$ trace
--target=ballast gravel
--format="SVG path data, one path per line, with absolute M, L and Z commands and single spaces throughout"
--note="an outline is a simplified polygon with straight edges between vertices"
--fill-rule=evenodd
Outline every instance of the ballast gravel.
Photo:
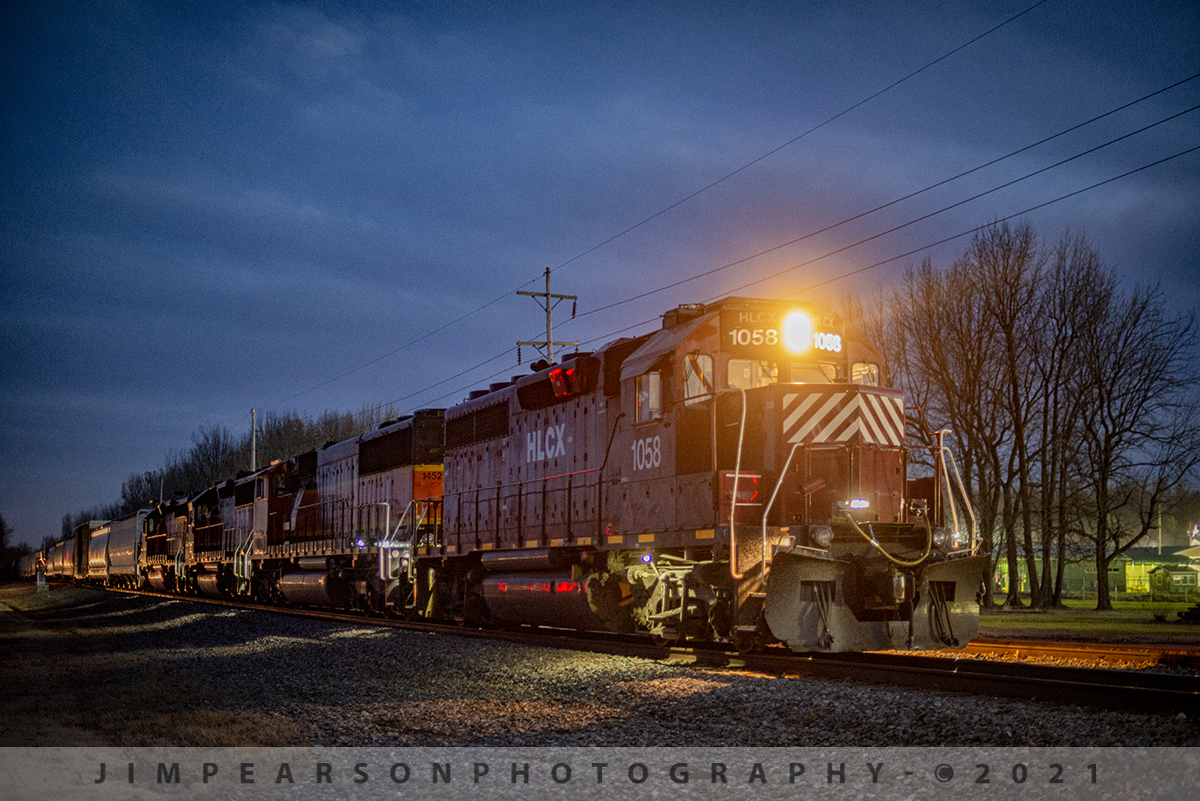
M 1119 714 L 1069 706 L 676 665 L 640 659 L 219 608 L 191 603 L 64 588 L 0 601 L 0 672 L 7 725 L 0 732 L 0 745 L 239 746 L 614 746 L 619 747 L 824 746 L 1199 746 L 1200 721 L 1166 710 Z

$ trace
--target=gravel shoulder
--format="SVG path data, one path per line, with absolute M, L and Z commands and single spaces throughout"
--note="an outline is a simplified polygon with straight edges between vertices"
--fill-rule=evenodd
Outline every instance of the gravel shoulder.
M 634 746 L 709 747 L 732 746 L 1200 746 L 1200 721 L 1167 712 L 1132 714 L 806 678 L 797 679 L 667 664 L 647 660 L 305 619 L 254 611 L 220 610 L 180 600 L 162 600 L 65 587 L 38 593 L 0 593 L 0 683 L 5 725 L 0 731 L 0 746 Z

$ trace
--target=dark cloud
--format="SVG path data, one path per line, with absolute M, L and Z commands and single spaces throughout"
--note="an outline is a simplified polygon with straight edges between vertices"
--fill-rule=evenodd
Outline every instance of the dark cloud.
M 401 408 L 449 404 L 492 375 L 515 374 L 515 340 L 538 338 L 540 317 L 532 301 L 508 294 L 556 266 L 556 290 L 579 294 L 584 312 L 741 260 L 736 267 L 562 326 L 563 337 L 599 342 L 674 305 L 719 295 L 764 276 L 805 265 L 742 292 L 781 296 L 914 250 L 919 253 L 818 290 L 830 294 L 885 285 L 925 253 L 948 262 L 965 241 L 922 247 L 1197 146 L 1195 116 L 1185 116 L 883 237 L 869 238 L 1162 119 L 1200 102 L 1200 79 L 948 185 L 786 247 L 780 245 L 955 175 L 1192 75 L 1200 61 L 1194 3 L 1092 3 L 1052 0 L 854 109 L 850 108 L 1033 4 L 1014 0 L 887 7 L 872 3 L 342 3 L 164 4 L 132 1 L 107 4 L 15 2 L 1 10 L 0 228 L 0 506 L 20 542 L 56 533 L 62 514 L 114 499 L 127 474 L 155 468 L 202 424 L 245 430 L 250 406 L 316 412 L 396 401 Z M 1194 153 L 1031 213 L 1027 219 L 1052 239 L 1068 228 L 1086 230 L 1107 260 L 1132 281 L 1159 281 L 1172 307 L 1185 312 L 1195 305 L 1198 157 Z M 676 208 L 664 209 L 730 175 Z

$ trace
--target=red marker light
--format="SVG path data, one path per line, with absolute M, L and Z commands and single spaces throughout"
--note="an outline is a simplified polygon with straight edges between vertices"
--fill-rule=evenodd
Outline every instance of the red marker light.
M 577 582 L 570 582 L 564 581 L 557 584 L 556 592 L 574 592 L 577 587 Z
M 562 368 L 556 368 L 551 370 L 549 376 L 555 397 L 563 397 L 569 394 L 566 378 Z

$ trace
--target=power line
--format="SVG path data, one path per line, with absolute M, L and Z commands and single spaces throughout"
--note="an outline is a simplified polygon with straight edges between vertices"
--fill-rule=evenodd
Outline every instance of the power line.
M 1174 119 L 1200 109 L 1200 105 L 1196 105 L 1116 138 L 958 202 L 796 265 L 746 283 L 705 299 L 706 303 L 773 279 L 917 223 L 1055 168 Z M 940 245 L 971 235 L 996 223 L 1009 220 L 1054 204 L 1137 173 L 1200 149 L 1196 146 L 1023 210 L 921 246 L 912 250 L 836 276 L 788 294 L 783 297 L 791 297 L 908 257 Z M 507 349 L 471 367 L 402 397 L 376 407 L 380 409 L 415 397 L 500 359 L 511 350 Z M 617 335 L 656 322 L 658 315 L 603 334 L 580 343 L 586 345 L 609 340 Z M 474 379 L 472 383 L 432 398 L 429 402 L 440 400 L 482 381 L 520 369 L 518 364 L 512 364 L 482 379 Z
M 998 223 L 1010 220 L 1068 199 L 1199 150 L 1200 144 L 1174 154 L 1022 210 L 924 245 L 897 255 L 854 270 L 849 271 L 787 294 L 782 297 L 793 297 L 800 294 L 914 255 L 949 242 L 968 236 Z M 702 301 L 707 303 L 780 276 L 845 249 L 843 248 L 812 260 L 724 291 Z M 606 340 L 615 335 L 655 322 L 659 317 L 655 316 L 580 343 L 586 345 Z
M 1070 198 L 1196 151 L 1200 149 L 1200 144 L 1169 156 L 1083 188 L 997 219 L 990 222 L 942 239 L 907 252 L 808 286 L 784 296 L 791 297 L 864 272 L 975 233 L 998 223 L 1007 221 L 1041 209 Z M 734 292 L 777 276 L 770 276 L 743 285 L 729 291 Z
M 579 313 L 577 319 L 604 311 L 672 289 L 742 264 L 858 220 L 979 171 L 1070 133 L 1200 77 L 1198 73 L 1058 132 L 953 176 L 942 180 L 878 206 L 819 229 L 737 260 L 633 296 Z M 955 205 L 959 205 L 982 196 L 981 194 Z M 1006 184 L 989 191 L 994 191 L 1012 184 Z M 864 243 L 868 238 L 848 247 Z M 1130 136 L 1146 128 L 1125 135 Z M 1087 155 L 1091 150 L 1077 155 Z M 833 255 L 839 251 L 835 251 L 825 256 Z M 1105 144 L 1113 144 L 1117 139 Z M 955 206 L 948 206 L 944 211 Z M 884 234 L 898 229 L 894 228 Z
M 1017 218 L 1143 171 L 1200 150 L 1200 144 L 1179 152 L 1036 205 L 929 243 L 900 254 L 822 281 L 783 296 L 791 297 L 920 253 L 934 247 L 974 234 L 995 224 Z M 655 316 L 587 340 L 580 344 L 585 345 L 607 341 L 619 334 L 656 322 L 659 318 Z M 807 265 L 801 264 L 778 273 L 755 280 L 708 298 L 703 302 L 709 302 Z M 429 402 L 440 400 L 462 391 L 483 380 L 508 373 L 519 366 L 513 364 L 488 376 L 433 398 Z M 440 384 L 466 374 L 468 370 L 404 397 L 411 397 L 434 388 Z M 476 365 L 472 370 L 501 357 L 503 353 Z
M 1050 0 L 1039 0 L 1032 5 L 859 101 L 759 156 L 649 216 L 570 258 L 550 270 L 561 269 L 602 248 L 715 187 L 895 88 L 1022 17 Z M 268 405 L 264 409 L 273 409 L 291 400 L 338 381 L 409 348 L 440 332 L 465 320 L 535 282 L 538 278 L 534 278 L 476 308 L 386 353 L 327 380 Z
M 553 268 L 560 269 L 650 222 L 786 148 L 902 84 L 1037 8 L 1050 0 L 1039 0 L 1034 4 L 921 67 L 857 102 L 772 149 L 655 213 Z
M 775 278 L 864 244 L 913 225 L 1056 168 L 1175 119 L 1200 109 L 1198 104 L 1073 155 L 1009 181 L 903 223 L 788 268 L 760 278 L 706 299 L 707 302 Z M 1069 132 L 1194 79 L 1200 77 L 1199 73 L 1188 78 L 1097 116 L 1088 121 L 1071 127 L 951 178 L 943 180 L 923 189 L 830 226 L 823 230 L 828 230 L 914 196 L 1005 159 Z M 683 284 L 745 262 L 764 254 L 809 237 L 820 232 L 815 232 L 736 261 L 671 284 L 579 315 L 580 317 L 653 295 L 665 289 Z M 921 247 L 909 252 L 835 277 L 790 294 L 787 297 L 831 283 L 971 234 L 988 226 L 976 226 L 969 230 Z M 511 349 L 506 349 L 473 366 L 409 394 L 372 408 L 381 409 L 402 402 L 431 390 L 438 386 L 468 374 L 503 357 Z M 1035 210 L 1158 164 L 1162 161 L 1145 166 L 1029 209 L 996 221 L 1002 221 Z M 625 327 L 580 344 L 589 344 L 653 322 L 655 317 Z M 472 383 L 506 373 L 518 368 L 520 365 L 511 365 L 483 379 L 474 379 Z M 432 400 L 439 400 L 458 390 L 453 390 Z

